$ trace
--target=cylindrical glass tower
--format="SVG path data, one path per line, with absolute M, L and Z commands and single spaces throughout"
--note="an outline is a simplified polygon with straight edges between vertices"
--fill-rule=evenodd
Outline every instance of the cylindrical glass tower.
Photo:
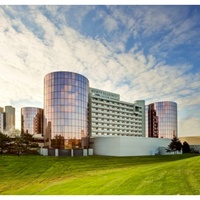
M 178 136 L 177 129 L 177 104 L 174 102 L 165 101 L 163 102 L 159 102 L 153 103 L 148 105 L 148 111 L 147 109 L 148 115 L 148 137 L 167 138 L 173 138 L 173 136 Z
M 28 133 L 31 134 L 43 134 L 43 109 L 39 108 L 31 107 L 25 107 L 21 108 L 21 133 L 24 134 Z
M 87 78 L 79 74 L 71 72 L 53 72 L 46 75 L 44 79 L 44 120 L 45 146 L 52 148 L 65 148 L 63 149 L 88 148 L 88 102 L 89 86 L 89 82 Z

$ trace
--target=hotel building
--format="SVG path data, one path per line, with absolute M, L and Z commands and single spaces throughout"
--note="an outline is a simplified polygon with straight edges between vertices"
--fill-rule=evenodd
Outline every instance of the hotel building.
M 136 101 L 134 103 L 129 103 L 120 101 L 120 95 L 118 94 L 105 91 L 93 88 L 90 88 L 89 99 L 89 112 L 90 132 L 90 136 L 134 136 L 145 137 L 145 104 L 144 100 Z
M 126 156 L 139 155 L 154 155 L 158 153 L 158 149 L 165 149 L 169 143 L 173 135 L 177 135 L 177 107 L 176 103 L 170 102 L 158 102 L 145 106 L 145 100 L 137 100 L 131 103 L 125 102 L 120 100 L 120 95 L 115 93 L 89 87 L 89 82 L 87 78 L 77 73 L 60 71 L 47 74 L 44 79 L 44 126 L 43 130 L 44 138 L 44 150 L 43 155 L 61 156 L 80 155 L 88 155 L 88 148 L 92 148 L 96 155 Z M 144 137 L 146 132 L 148 132 L 148 137 Z M 145 107 L 147 108 L 146 115 L 145 121 Z M 149 137 L 156 137 L 154 138 L 147 138 Z

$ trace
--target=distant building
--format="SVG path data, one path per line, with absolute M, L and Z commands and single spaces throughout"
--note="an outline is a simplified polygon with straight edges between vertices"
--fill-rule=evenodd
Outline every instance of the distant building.
M 4 132 L 6 127 L 5 128 L 6 124 L 6 120 L 4 110 L 4 108 L 0 107 L 0 132 L 3 133 Z
M 4 132 L 6 129 L 6 113 L 4 112 L 0 112 L 0 132 L 3 133 L 4 133 Z
M 185 141 L 190 145 L 199 145 L 200 147 L 200 136 L 181 136 L 183 137 L 179 137 L 180 141 L 183 143 Z
M 136 101 L 133 103 L 131 103 L 120 101 L 120 97 L 119 94 L 109 92 L 93 88 L 90 88 L 89 99 L 89 114 L 90 132 L 90 136 L 134 136 L 145 137 L 145 104 L 144 100 Z
M 21 133 L 24 134 L 28 133 L 31 134 L 38 134 L 42 135 L 43 133 L 43 110 L 42 108 L 30 107 L 25 107 L 21 108 Z
M 187 142 L 189 145 L 191 149 L 192 151 L 192 149 L 195 150 L 195 151 L 200 153 L 200 136 L 183 136 L 178 138 L 180 139 L 180 140 L 182 144 L 185 142 Z
M 149 137 L 162 138 L 173 138 L 173 136 L 178 136 L 177 131 L 177 104 L 174 102 L 166 101 L 162 101 L 164 102 L 158 102 L 150 104 L 147 106 L 146 107 L 146 124 L 148 124 L 146 130 L 147 134 L 145 134 Z
M 9 131 L 13 129 L 14 131 L 15 127 L 15 108 L 11 106 L 5 106 L 6 120 L 6 131 Z

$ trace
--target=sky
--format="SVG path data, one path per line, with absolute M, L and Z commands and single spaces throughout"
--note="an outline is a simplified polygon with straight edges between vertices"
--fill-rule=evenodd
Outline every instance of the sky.
M 160 101 L 172 101 L 178 104 L 178 136 L 195 136 L 200 135 L 200 32 L 200 5 L 162 5 L 158 6 L 154 5 L 73 5 L 48 5 L 0 5 L 0 107 L 11 105 L 16 108 L 16 128 L 20 129 L 20 113 L 22 107 L 43 107 L 43 81 L 46 74 L 56 71 L 72 71 L 83 75 L 88 78 L 91 87 L 113 92 L 119 94 L 122 101 L 134 103 L 135 100 L 145 100 L 146 105 Z

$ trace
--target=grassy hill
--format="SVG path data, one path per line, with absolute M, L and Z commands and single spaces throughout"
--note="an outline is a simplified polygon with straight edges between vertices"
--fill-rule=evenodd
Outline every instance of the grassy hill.
M 189 154 L 184 155 L 162 156 L 123 157 L 112 157 L 100 156 L 78 157 L 57 157 L 33 156 L 6 156 L 0 157 L 0 195 L 5 194 L 10 194 L 14 195 L 23 194 L 35 194 L 39 195 L 43 194 L 50 195 L 54 194 L 58 195 L 77 194 L 83 195 L 88 194 L 103 194 L 107 195 L 132 194 L 146 195 L 157 194 L 162 194 L 166 195 L 171 194 L 184 194 L 193 195 L 200 194 L 200 175 L 199 171 L 200 167 L 200 156 Z

